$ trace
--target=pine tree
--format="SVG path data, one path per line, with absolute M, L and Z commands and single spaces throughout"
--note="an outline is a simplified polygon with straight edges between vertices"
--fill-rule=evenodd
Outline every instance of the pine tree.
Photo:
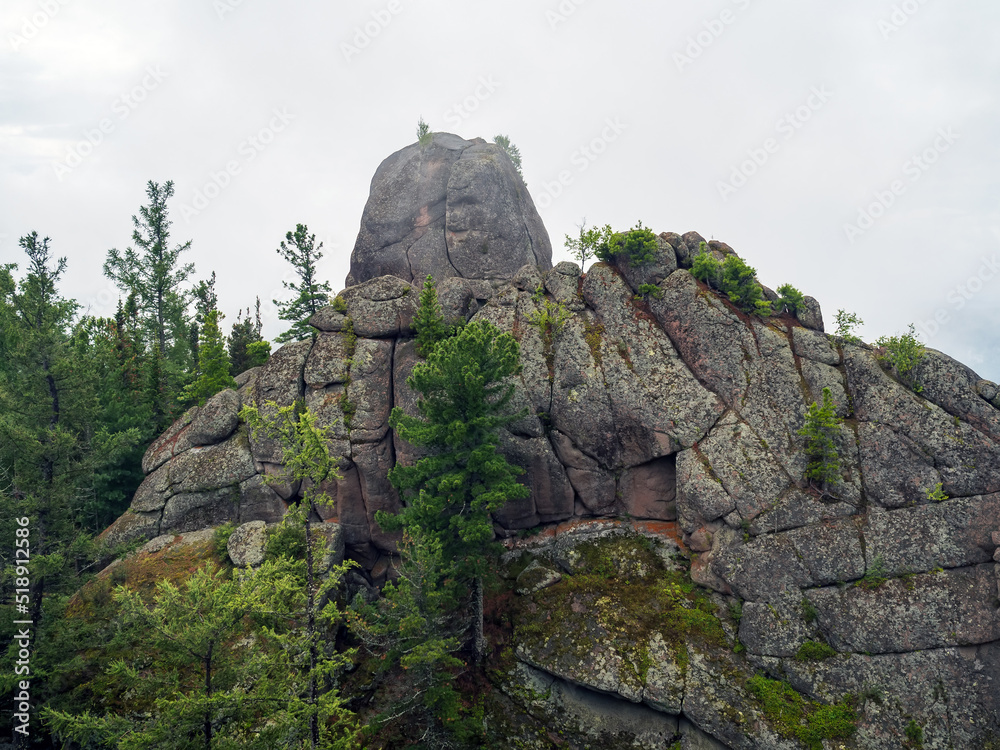
M 267 561 L 258 569 L 230 575 L 211 563 L 197 570 L 180 587 L 161 579 L 152 602 L 122 585 L 114 592 L 124 626 L 115 643 L 116 651 L 127 655 L 113 660 L 107 678 L 115 686 L 116 710 L 100 715 L 46 709 L 44 717 L 58 739 L 86 746 L 113 746 L 127 750 L 151 750 L 163 748 L 245 748 L 254 750 L 319 747 L 341 750 L 355 748 L 356 723 L 336 690 L 325 690 L 321 696 L 311 695 L 310 684 L 332 682 L 350 661 L 349 654 L 322 651 L 313 662 L 301 656 L 310 652 L 314 636 L 299 625 L 306 608 L 303 561 L 283 557 Z M 328 602 L 320 616 L 325 625 L 336 625 L 342 618 L 337 605 Z M 338 566 L 333 572 L 329 584 L 338 584 L 347 566 Z
M 218 326 L 219 310 L 208 311 L 205 317 L 200 348 L 199 368 L 200 374 L 195 381 L 184 389 L 180 398 L 182 402 L 204 404 L 207 399 L 224 389 L 237 387 L 230 373 L 230 364 Z
M 511 142 L 508 136 L 499 134 L 493 138 L 495 144 L 499 146 L 506 153 L 513 163 L 518 174 L 522 176 L 522 164 L 521 155 L 518 147 Z
M 317 278 L 316 264 L 324 256 L 320 251 L 324 243 L 315 244 L 315 234 L 309 235 L 307 225 L 297 224 L 294 232 L 288 232 L 277 251 L 285 260 L 291 263 L 300 279 L 298 283 L 283 281 L 283 286 L 296 294 L 295 298 L 285 302 L 273 301 L 279 311 L 279 318 L 291 322 L 292 326 L 274 340 L 279 343 L 301 340 L 315 336 L 315 331 L 308 324 L 308 319 L 320 309 L 328 304 L 331 288 L 328 282 L 320 282 Z
M 429 355 L 437 343 L 449 335 L 449 329 L 445 324 L 438 300 L 435 283 L 432 276 L 428 275 L 425 280 L 419 300 L 418 312 L 414 320 L 414 326 L 416 333 L 416 345 L 418 355 L 425 358 Z
M 835 442 L 840 430 L 840 424 L 836 414 L 836 408 L 829 388 L 823 388 L 823 406 L 814 403 L 808 407 L 804 425 L 798 434 L 807 438 L 805 452 L 809 459 L 806 472 L 806 478 L 817 482 L 820 487 L 829 487 L 836 484 L 840 477 L 840 465 L 839 454 Z
M 262 324 L 260 312 L 260 298 L 257 296 L 255 317 L 251 320 L 249 307 L 244 318 L 242 310 L 238 312 L 237 321 L 233 325 L 228 340 L 228 348 L 230 360 L 230 372 L 235 377 L 245 371 L 264 364 L 270 355 L 270 343 L 264 340 L 262 336 Z
M 175 348 L 185 341 L 188 330 L 186 315 L 187 298 L 181 288 L 195 270 L 192 263 L 180 264 L 180 254 L 190 249 L 191 241 L 169 248 L 171 222 L 168 217 L 167 202 L 174 194 L 173 181 L 168 181 L 161 185 L 149 180 L 146 189 L 149 205 L 140 207 L 139 216 L 132 216 L 133 228 L 132 239 L 135 247 L 128 247 L 123 254 L 116 249 L 110 249 L 103 267 L 105 275 L 114 282 L 127 294 L 135 294 L 149 343 L 158 349 L 161 360 L 169 360 L 179 367 L 186 359 Z

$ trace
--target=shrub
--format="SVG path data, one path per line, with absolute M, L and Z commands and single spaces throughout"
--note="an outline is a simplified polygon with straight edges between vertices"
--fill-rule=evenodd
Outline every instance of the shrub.
M 734 305 L 744 312 L 766 316 L 772 314 L 771 303 L 763 298 L 762 289 L 756 277 L 756 269 L 748 265 L 738 255 L 728 255 L 721 263 L 708 252 L 707 243 L 702 243 L 698 255 L 693 259 L 692 274 L 711 288 L 725 294 Z
M 662 299 L 662 291 L 658 285 L 646 283 L 639 285 L 637 297 L 645 297 L 650 296 L 656 299 Z
M 913 323 L 908 326 L 908 332 L 899 336 L 881 337 L 876 341 L 876 345 L 884 349 L 884 353 L 879 356 L 880 362 L 892 368 L 898 380 L 908 386 L 916 393 L 920 393 L 924 388 L 916 378 L 915 370 L 919 363 L 925 355 L 925 350 L 916 337 Z
M 779 298 L 775 305 L 777 314 L 786 311 L 792 314 L 796 314 L 804 308 L 804 295 L 796 288 L 788 283 L 778 287 L 777 291 Z
M 607 224 L 601 231 L 601 239 L 595 250 L 595 254 L 598 259 L 605 262 L 610 262 L 616 257 L 624 257 L 628 259 L 630 266 L 635 267 L 651 262 L 655 259 L 658 248 L 656 237 L 650 229 L 643 227 L 640 220 L 634 228 L 626 232 L 613 232 Z
M 840 429 L 840 422 L 836 415 L 834 402 L 829 388 L 823 388 L 823 407 L 814 402 L 808 409 L 804 425 L 798 434 L 807 438 L 805 451 L 809 459 L 806 472 L 806 478 L 818 482 L 821 487 L 835 484 L 839 478 L 840 470 L 839 456 L 835 441 Z
M 855 313 L 839 309 L 835 316 L 835 320 L 837 327 L 835 335 L 841 338 L 845 343 L 860 344 L 862 340 L 857 336 L 853 332 L 856 327 L 864 324 L 864 321 L 858 317 Z
M 228 541 L 235 529 L 234 523 L 230 522 L 226 522 L 214 530 L 212 542 L 217 558 L 221 561 L 225 562 L 228 558 Z
M 949 499 L 949 497 L 943 490 L 943 484 L 939 482 L 935 486 L 934 488 L 926 491 L 926 495 L 927 499 L 937 502 L 941 502 Z

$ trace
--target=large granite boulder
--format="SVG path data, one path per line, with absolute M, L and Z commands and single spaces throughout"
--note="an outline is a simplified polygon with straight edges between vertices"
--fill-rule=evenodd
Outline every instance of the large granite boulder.
M 361 227 L 351 258 L 351 268 L 345 285 L 350 287 L 381 276 L 392 275 L 409 282 L 421 283 L 428 274 L 439 280 L 454 276 L 470 279 L 508 279 L 526 263 L 548 269 L 551 265 L 551 244 L 524 183 L 503 149 L 482 139 L 466 140 L 448 133 L 435 133 L 427 144 L 415 143 L 384 159 L 372 180 L 370 196 L 362 216 Z

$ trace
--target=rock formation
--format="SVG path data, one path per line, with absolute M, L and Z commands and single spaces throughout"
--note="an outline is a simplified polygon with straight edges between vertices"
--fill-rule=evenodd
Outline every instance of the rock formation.
M 451 134 L 435 132 L 426 143 L 415 143 L 384 159 L 372 180 L 370 196 L 362 216 L 361 227 L 351 258 L 351 269 L 345 286 L 353 286 L 387 274 L 419 283 L 429 274 L 439 280 L 453 276 L 472 280 L 509 279 L 519 267 L 529 263 L 547 270 L 551 265 L 551 246 L 546 232 L 521 178 L 506 153 L 497 145 L 478 139 L 468 141 Z
M 659 235 L 657 259 L 634 268 L 625 257 L 582 270 L 570 262 L 551 267 L 548 239 L 523 185 L 504 154 L 490 144 L 437 133 L 429 146 L 414 144 L 386 159 L 374 177 L 346 288 L 336 304 L 315 315 L 316 339 L 282 346 L 265 366 L 242 376 L 239 390 L 225 392 L 185 415 L 151 446 L 142 464 L 147 475 L 128 512 L 105 533 L 113 539 L 149 538 L 234 521 L 277 521 L 299 487 L 264 484 L 264 477 L 282 471 L 276 445 L 251 440 L 235 416 L 241 403 L 286 405 L 301 397 L 331 430 L 343 477 L 327 488 L 337 501 L 325 518 L 341 525 L 348 556 L 360 561 L 376 584 L 385 577 L 397 540 L 374 523 L 376 510 L 396 511 L 401 501 L 385 475 L 395 462 L 410 460 L 414 452 L 386 424 L 393 405 L 414 412 L 416 400 L 405 381 L 416 361 L 412 327 L 421 278 L 435 274 L 445 314 L 452 319 L 485 318 L 520 340 L 524 369 L 516 398 L 530 413 L 505 433 L 502 448 L 532 493 L 495 514 L 497 536 L 582 519 L 647 519 L 690 556 L 690 576 L 725 606 L 739 601 L 738 640 L 747 653 L 696 651 L 683 669 L 650 645 L 659 698 L 648 683 L 621 689 L 598 661 L 556 662 L 523 646 L 517 679 L 532 683 L 560 678 L 563 692 L 590 688 L 690 722 L 732 748 L 799 747 L 767 726 L 718 707 L 728 701 L 753 701 L 726 677 L 764 671 L 825 704 L 878 689 L 885 701 L 859 710 L 858 734 L 844 747 L 895 748 L 903 746 L 907 721 L 922 726 L 925 747 L 979 748 L 1000 733 L 1000 390 L 942 353 L 929 350 L 919 366 L 920 394 L 897 381 L 881 366 L 878 350 L 825 335 L 818 303 L 810 298 L 800 316 L 750 317 L 697 281 L 687 269 L 703 241 L 697 233 Z M 833 492 L 819 493 L 805 481 L 804 418 L 827 387 L 843 423 L 838 437 L 843 476 Z M 535 317 L 547 300 L 571 312 L 562 328 L 545 337 Z M 838 655 L 818 662 L 796 659 L 805 643 L 827 643 Z M 614 633 L 595 630 L 603 648 L 615 650 Z M 643 284 L 656 285 L 659 295 L 637 295 Z M 712 241 L 710 249 L 722 256 L 733 249 Z M 928 497 L 939 484 L 947 500 Z

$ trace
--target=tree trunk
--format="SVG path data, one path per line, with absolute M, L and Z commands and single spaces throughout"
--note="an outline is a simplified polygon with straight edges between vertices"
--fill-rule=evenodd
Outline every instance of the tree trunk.
M 488 645 L 484 632 L 484 602 L 482 576 L 475 576 L 473 583 L 473 642 L 475 665 L 480 665 L 485 658 Z

